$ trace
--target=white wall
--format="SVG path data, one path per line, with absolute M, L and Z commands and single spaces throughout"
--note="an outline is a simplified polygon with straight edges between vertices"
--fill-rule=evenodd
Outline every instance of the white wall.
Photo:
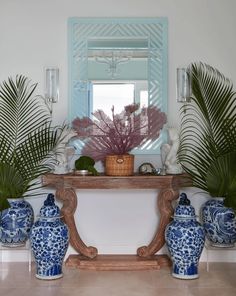
M 67 18 L 72 16 L 83 17 L 153 17 L 164 16 L 168 17 L 169 27 L 169 93 L 168 122 L 169 126 L 179 126 L 179 106 L 175 100 L 175 75 L 177 67 L 187 65 L 191 62 L 200 61 L 208 63 L 217 68 L 236 83 L 235 71 L 236 67 L 236 41 L 235 36 L 236 20 L 235 16 L 236 6 L 236 0 L 102 0 L 89 0 L 85 1 L 79 0 L 20 0 L 0 0 L 0 81 L 4 80 L 9 76 L 13 76 L 18 73 L 26 75 L 38 84 L 38 93 L 43 94 L 44 84 L 44 70 L 46 66 L 58 66 L 60 70 L 60 102 L 55 105 L 53 117 L 54 123 L 62 123 L 67 117 L 68 92 L 67 87 Z M 156 228 L 158 221 L 156 205 L 156 192 L 151 191 L 83 191 L 79 193 L 79 204 L 77 214 L 77 223 L 82 237 L 87 244 L 97 246 L 101 253 L 134 253 L 137 247 L 149 242 Z M 194 195 L 195 190 L 188 190 L 188 194 L 197 210 L 205 199 L 198 193 Z M 160 162 L 156 155 L 149 158 L 136 158 L 136 167 L 145 160 L 151 161 L 157 166 Z M 31 201 L 37 213 L 43 199 L 32 199 Z M 211 260 L 228 260 L 222 252 Z M 69 252 L 74 252 L 70 248 Z

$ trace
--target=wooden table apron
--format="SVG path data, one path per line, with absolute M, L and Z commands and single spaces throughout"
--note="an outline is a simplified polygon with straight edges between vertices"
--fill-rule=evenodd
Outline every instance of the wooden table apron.
M 171 217 L 173 213 L 172 201 L 178 198 L 179 194 L 178 189 L 185 185 L 185 179 L 183 175 L 149 176 L 133 175 L 135 176 L 77 176 L 70 174 L 62 175 L 48 174 L 42 177 L 42 181 L 44 186 L 52 187 L 56 189 L 56 198 L 62 202 L 61 212 L 65 222 L 68 226 L 70 230 L 70 245 L 79 253 L 76 255 L 70 255 L 66 261 L 66 266 L 76 267 L 81 269 L 102 270 L 132 270 L 159 269 L 163 266 L 171 265 L 171 261 L 167 255 L 154 255 L 161 249 L 165 243 L 165 239 L 164 234 L 167 224 L 171 221 Z M 160 215 L 159 224 L 152 240 L 147 246 L 142 246 L 137 249 L 137 255 L 98 255 L 98 251 L 96 247 L 86 245 L 82 240 L 76 227 L 74 216 L 77 206 L 77 198 L 76 189 L 158 189 L 158 194 L 157 203 Z

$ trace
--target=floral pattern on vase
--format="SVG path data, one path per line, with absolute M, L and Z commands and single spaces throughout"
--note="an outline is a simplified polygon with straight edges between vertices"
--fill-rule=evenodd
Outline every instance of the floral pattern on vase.
M 10 204 L 10 208 L 3 210 L 0 215 L 0 236 L 1 244 L 6 247 L 19 247 L 24 246 L 29 237 L 31 228 L 33 224 L 34 220 L 34 214 L 33 209 L 29 202 L 28 202 L 22 198 L 15 199 L 7 199 Z
M 209 241 L 211 246 L 218 247 L 233 247 L 236 241 L 236 220 L 234 211 L 230 208 L 224 206 L 224 198 L 214 198 L 209 200 L 202 206 L 201 211 L 201 215 L 204 229 L 205 229 L 206 236 Z
M 68 247 L 69 241 L 69 231 L 67 226 L 61 219 L 59 206 L 55 205 L 54 198 L 54 194 L 48 194 L 48 196 L 44 203 L 43 207 L 40 210 L 40 215 L 38 221 L 36 221 L 32 228 L 30 237 L 32 250 L 35 258 L 36 264 L 36 277 L 40 279 L 44 279 L 48 280 L 60 278 L 63 276 L 62 271 L 62 266 L 65 255 Z
M 191 206 L 186 194 L 182 193 L 180 196 L 180 200 L 178 206 L 176 207 L 173 221 L 169 223 L 166 229 L 165 234 L 166 243 L 171 256 L 173 262 L 172 273 L 173 277 L 184 279 L 194 279 L 199 277 L 198 270 L 198 263 L 204 246 L 205 238 L 204 230 L 200 223 L 196 220 L 195 209 Z

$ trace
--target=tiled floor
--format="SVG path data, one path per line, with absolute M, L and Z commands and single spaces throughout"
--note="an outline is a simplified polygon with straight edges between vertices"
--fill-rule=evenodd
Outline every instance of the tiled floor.
M 0 273 L 1 277 L 0 288 L 0 296 L 63 296 L 65 295 L 72 296 L 76 295 L 81 296 L 160 296 L 192 296 L 199 295 L 204 296 L 208 295 L 213 296 L 236 296 L 236 263 L 211 263 L 209 272 L 206 271 L 206 264 L 202 263 L 199 269 L 200 279 L 190 280 L 183 280 L 175 279 L 171 276 L 169 268 L 165 268 L 158 271 L 114 271 L 110 272 L 104 271 L 81 271 L 74 269 L 64 268 L 64 277 L 60 279 L 51 281 L 40 280 L 35 278 L 34 266 L 32 272 L 29 272 L 27 263 L 0 263 Z

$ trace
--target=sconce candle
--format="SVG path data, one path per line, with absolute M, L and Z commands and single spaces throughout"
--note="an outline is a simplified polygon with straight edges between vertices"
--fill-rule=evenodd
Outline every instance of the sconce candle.
M 185 103 L 190 101 L 191 93 L 191 82 L 187 73 L 187 69 L 185 68 L 177 68 L 177 102 Z
M 46 97 L 49 102 L 54 103 L 58 102 L 59 98 L 59 69 L 57 68 L 47 68 L 46 71 Z

